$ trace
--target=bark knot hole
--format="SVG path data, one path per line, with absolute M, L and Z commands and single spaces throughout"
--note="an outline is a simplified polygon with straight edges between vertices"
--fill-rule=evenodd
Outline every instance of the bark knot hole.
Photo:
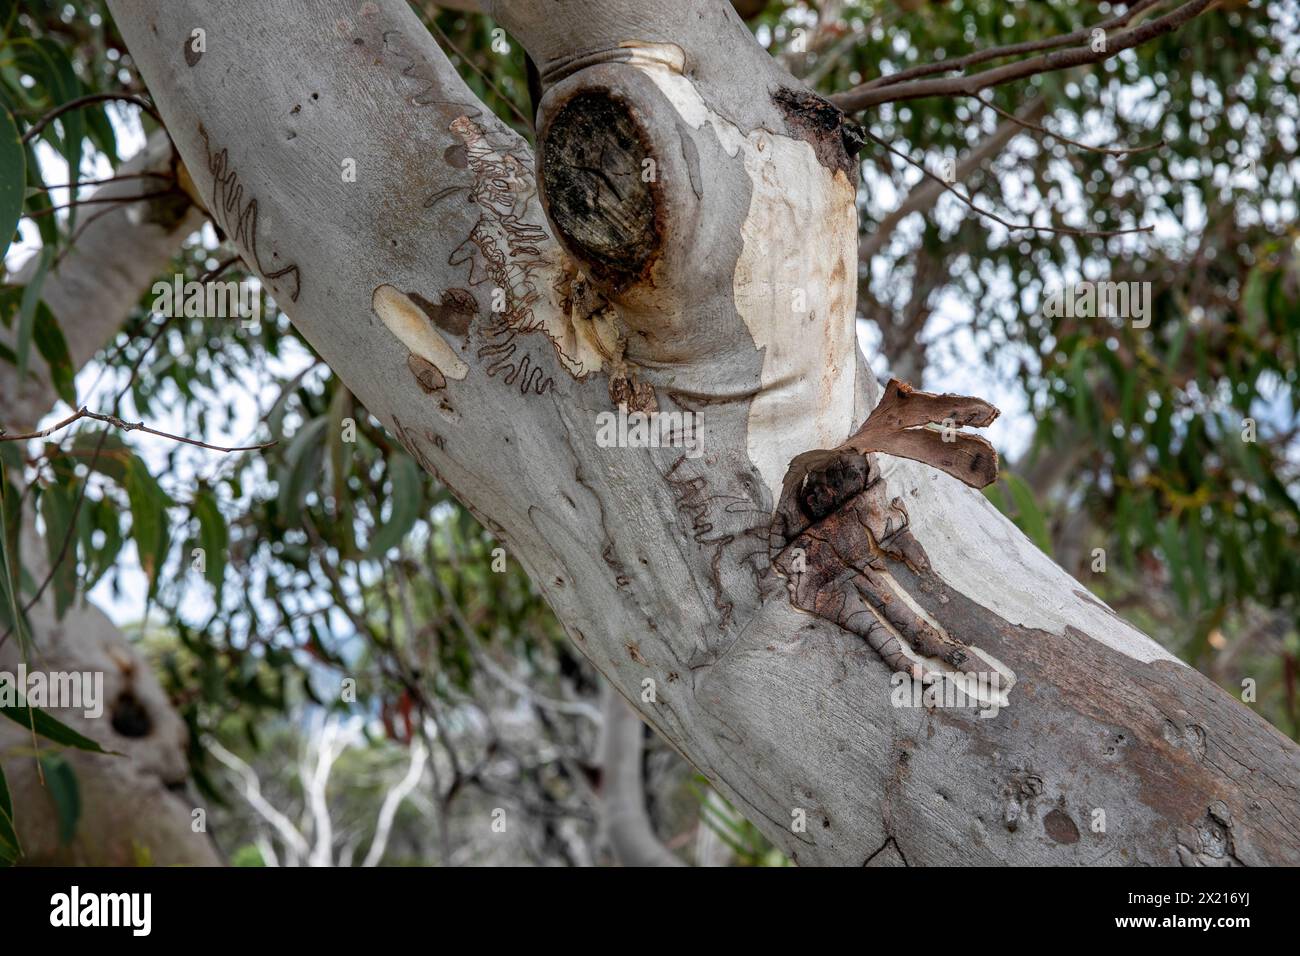
M 114 731 L 122 737 L 133 738 L 147 737 L 152 732 L 152 720 L 146 708 L 132 692 L 125 691 L 116 698 L 111 711 L 111 725 Z
M 588 263 L 594 276 L 623 286 L 644 278 L 662 246 L 663 232 L 657 171 L 646 133 L 627 102 L 605 91 L 586 90 L 576 93 L 558 109 L 542 131 L 541 176 L 547 207 L 553 223 L 574 254 Z

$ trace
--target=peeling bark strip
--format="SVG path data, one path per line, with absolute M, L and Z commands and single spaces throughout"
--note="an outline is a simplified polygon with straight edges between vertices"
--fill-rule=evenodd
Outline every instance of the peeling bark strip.
M 792 604 L 863 636 L 890 666 L 918 677 L 934 671 L 981 671 L 1014 680 L 1008 669 L 932 619 L 891 573 L 891 560 L 918 574 L 931 571 L 925 552 L 908 528 L 909 518 L 902 498 L 889 498 L 885 483 L 868 453 L 882 452 L 921 461 L 979 488 L 997 478 L 997 454 L 983 437 L 953 432 L 946 436 L 925 427 L 940 422 L 951 429 L 966 425 L 985 427 L 997 418 L 998 410 L 980 398 L 919 392 L 894 379 L 877 407 L 854 435 L 836 449 L 809 452 L 796 457 L 789 468 L 772 528 L 773 564 L 788 581 Z
M 605 92 L 581 91 L 557 109 L 538 135 L 541 146 L 541 178 L 550 216 L 567 243 L 604 278 L 620 284 L 633 282 L 645 275 L 662 245 L 661 204 L 656 194 L 657 177 L 646 134 L 628 103 Z
M 964 426 L 987 427 L 999 416 L 999 410 L 980 398 L 921 392 L 895 379 L 891 380 L 879 404 L 855 434 L 835 449 L 810 451 L 793 459 L 784 482 L 782 502 L 811 495 L 815 500 L 830 492 L 823 490 L 846 478 L 838 478 L 835 472 L 844 468 L 846 460 L 873 452 L 882 452 L 933 466 L 975 488 L 983 488 L 998 478 L 997 452 L 984 437 L 955 431 Z M 860 485 L 841 490 L 839 502 L 862 489 Z M 819 504 L 823 516 L 837 502 L 831 501 Z M 941 431 L 926 426 L 941 425 Z

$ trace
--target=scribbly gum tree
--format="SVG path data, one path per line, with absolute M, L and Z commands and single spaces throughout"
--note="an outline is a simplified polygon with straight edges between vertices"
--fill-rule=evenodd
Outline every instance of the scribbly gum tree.
M 982 400 L 879 388 L 855 345 L 857 127 L 775 64 L 728 5 L 714 0 L 499 2 L 491 13 L 529 52 L 540 78 L 537 155 L 476 100 L 405 3 L 296 0 L 249 5 L 111 0 L 110 8 L 210 212 L 315 348 L 365 406 L 500 539 L 543 591 L 575 644 L 652 725 L 797 862 L 849 864 L 1084 863 L 1262 864 L 1300 861 L 1300 751 L 1272 727 L 1118 617 L 1048 559 L 974 489 L 995 474 L 991 446 L 960 428 L 987 425 L 997 413 Z M 596 416 L 619 407 L 700 416 L 704 451 L 600 446 Z M 970 688 L 973 707 L 895 707 L 899 680 L 962 680 L 971 673 L 991 679 Z M 339 175 L 343 160 L 355 160 L 356 182 Z

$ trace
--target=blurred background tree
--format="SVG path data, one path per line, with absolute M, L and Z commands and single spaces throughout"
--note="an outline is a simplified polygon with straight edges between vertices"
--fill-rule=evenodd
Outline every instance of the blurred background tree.
M 102 2 L 0 2 L 0 104 L 4 105 L 0 221 L 7 243 L 0 363 L 18 384 L 39 363 L 60 403 L 42 408 L 47 426 L 84 407 L 213 445 L 275 445 L 226 454 L 85 419 L 40 439 L 0 443 L 6 474 L 2 632 L 25 633 L 24 607 L 39 595 L 63 613 L 87 596 L 127 627 L 188 729 L 189 802 L 210 812 L 208 834 L 232 864 L 600 864 L 654 839 L 683 862 L 767 865 L 784 861 L 669 749 L 644 733 L 613 740 L 617 709 L 524 575 L 481 526 L 358 406 L 269 299 L 260 322 L 156 315 L 148 288 L 84 367 L 72 359 L 81 330 L 49 304 L 43 282 L 115 201 L 95 201 L 127 157 L 159 131 L 142 84 Z M 936 390 L 986 394 L 1005 411 L 993 435 L 1006 466 L 990 496 L 1048 553 L 1125 616 L 1235 694 L 1249 681 L 1255 708 L 1292 737 L 1300 736 L 1295 690 L 1300 562 L 1297 479 L 1300 259 L 1296 222 L 1300 7 L 1292 0 L 1223 0 L 1176 32 L 1096 65 L 1033 77 L 978 93 L 886 102 L 857 114 L 870 136 L 861 158 L 859 333 L 889 363 L 875 371 Z M 830 97 L 936 60 L 1057 36 L 1125 13 L 1136 23 L 1170 4 L 1053 0 L 829 0 L 743 5 L 757 39 L 807 83 Z M 476 93 L 519 132 L 531 137 L 528 68 L 521 49 L 483 14 L 414 4 Z M 1047 318 L 1045 300 L 1083 280 L 1151 283 L 1150 325 L 1139 329 L 1121 317 Z M 252 281 L 225 238 L 208 224 L 188 232 L 158 276 Z M 179 219 L 190 205 L 186 172 L 175 163 L 141 178 L 130 204 Z M 19 529 L 30 523 L 45 537 L 44 566 L 21 550 Z M 71 834 L 97 807 L 59 811 Z M 621 761 L 634 785 L 612 794 L 608 783 Z M 952 184 L 989 216 L 939 182 L 946 163 Z

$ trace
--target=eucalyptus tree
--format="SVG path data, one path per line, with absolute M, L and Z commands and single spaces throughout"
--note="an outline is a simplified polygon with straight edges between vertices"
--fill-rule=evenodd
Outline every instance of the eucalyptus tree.
M 962 429 L 989 424 L 997 412 L 981 399 L 879 387 L 855 344 L 857 126 L 776 63 L 725 3 L 497 3 L 491 14 L 531 55 L 539 84 L 537 153 L 475 98 L 416 16 L 403 3 L 290 2 L 232 10 L 192 0 L 167 7 L 122 0 L 109 7 L 207 208 L 310 344 L 421 467 L 454 492 L 532 576 L 577 647 L 716 786 L 798 862 L 1284 862 L 1298 858 L 1293 793 L 1300 756 L 1292 742 L 1116 615 L 1046 557 L 976 490 L 994 476 L 992 447 Z M 1103 44 L 1082 30 L 995 69 L 847 92 L 838 101 L 853 109 L 912 96 L 971 91 L 1046 69 L 1093 63 L 1182 26 L 1211 4 L 1192 0 L 1131 26 L 1118 16 Z M 970 707 L 908 707 L 903 682 L 962 687 Z M 622 411 L 616 442 L 600 440 L 607 413 Z M 659 420 L 672 426 L 656 443 L 637 430 Z

